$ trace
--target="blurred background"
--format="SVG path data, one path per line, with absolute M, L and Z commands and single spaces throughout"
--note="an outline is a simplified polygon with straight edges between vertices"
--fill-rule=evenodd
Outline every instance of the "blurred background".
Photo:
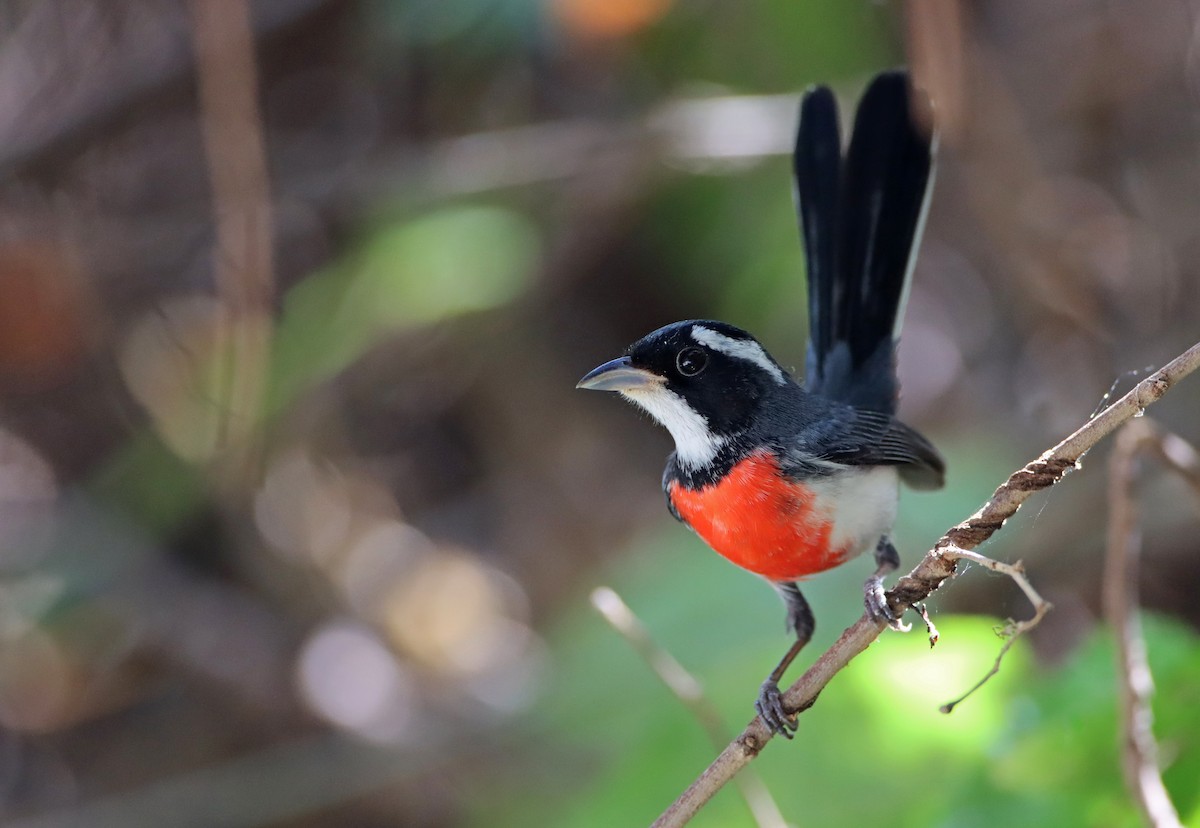
M 908 63 L 936 101 L 941 164 L 900 348 L 904 416 L 947 454 L 948 488 L 905 498 L 897 542 L 910 565 L 946 527 L 970 514 L 1008 474 L 1084 422 L 1116 380 L 1119 392 L 1196 340 L 1200 331 L 1200 33 L 1195 0 L 930 2 L 643 0 L 194 0 L 7 0 L 0 10 L 0 811 L 9 826 L 609 826 L 647 824 L 715 755 L 699 726 L 587 603 L 594 586 L 610 584 L 704 686 L 732 735 L 749 719 L 758 683 L 786 646 L 781 603 L 760 581 L 727 565 L 666 515 L 658 482 L 670 438 L 615 398 L 573 391 L 575 380 L 647 331 L 680 318 L 717 317 L 754 331 L 784 365 L 803 365 L 805 287 L 787 161 L 799 92 L 815 81 L 832 85 L 848 110 L 874 71 Z M 930 603 L 943 643 L 889 633 L 832 683 L 791 744 L 775 744 L 756 764 L 791 825 L 1138 825 L 1120 780 L 1111 645 L 1098 619 L 1106 485 L 1103 446 L 1063 485 L 1031 502 L 984 552 L 1026 565 L 1055 610 L 985 689 L 948 718 L 936 711 L 988 669 L 1000 644 L 992 627 L 1030 608 L 1005 579 L 972 569 Z M 1144 581 L 1166 782 L 1188 824 L 1200 826 L 1200 548 L 1196 505 L 1183 485 L 1151 469 L 1144 480 Z M 860 614 L 864 560 L 811 583 L 821 648 Z M 1200 380 L 1176 388 L 1151 415 L 1189 440 L 1200 441 Z M 754 824 L 732 787 L 695 821 L 706 826 Z

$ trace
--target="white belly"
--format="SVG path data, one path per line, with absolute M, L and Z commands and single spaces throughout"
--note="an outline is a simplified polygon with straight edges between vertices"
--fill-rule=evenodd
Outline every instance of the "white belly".
M 899 485 L 896 469 L 890 465 L 850 471 L 811 481 L 810 485 L 816 494 L 818 503 L 829 504 L 829 513 L 833 523 L 831 546 L 847 548 L 847 559 L 875 547 L 880 537 L 890 532 L 896 519 L 898 505 Z

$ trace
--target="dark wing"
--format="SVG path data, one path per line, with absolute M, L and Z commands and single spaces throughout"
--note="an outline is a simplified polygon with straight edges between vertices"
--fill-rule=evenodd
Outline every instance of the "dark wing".
M 805 432 L 792 452 L 783 452 L 785 469 L 799 476 L 836 472 L 838 466 L 865 466 L 894 465 L 905 483 L 916 490 L 940 489 L 944 484 L 945 463 L 939 453 L 925 437 L 895 418 L 878 412 L 839 405 L 836 416 L 825 420 L 825 428 Z
M 810 334 L 805 383 L 806 389 L 831 399 L 888 414 L 895 412 L 898 388 L 894 364 L 894 349 L 925 209 L 932 168 L 932 138 L 929 130 L 928 103 L 923 95 L 911 95 L 908 74 L 895 70 L 878 75 L 865 92 L 858 107 L 851 141 L 844 163 L 828 160 L 837 137 L 836 108 L 831 94 L 823 87 L 810 91 L 804 98 L 794 157 L 796 192 L 808 263 Z M 914 116 L 913 107 L 921 107 L 926 115 Z

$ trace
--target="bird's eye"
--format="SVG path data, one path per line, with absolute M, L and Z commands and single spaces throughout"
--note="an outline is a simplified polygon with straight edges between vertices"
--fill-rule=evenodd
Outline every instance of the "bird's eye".
M 687 347 L 678 353 L 676 359 L 676 366 L 680 374 L 686 377 L 692 377 L 703 371 L 707 364 L 708 360 L 707 354 L 703 349 L 695 347 Z

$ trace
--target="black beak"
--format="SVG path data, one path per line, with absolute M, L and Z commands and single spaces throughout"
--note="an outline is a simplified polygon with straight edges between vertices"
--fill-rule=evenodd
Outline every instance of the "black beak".
M 657 386 L 665 382 L 665 378 L 647 370 L 634 367 L 628 357 L 621 357 L 600 365 L 582 378 L 577 384 L 578 389 L 609 391 L 629 391 Z

